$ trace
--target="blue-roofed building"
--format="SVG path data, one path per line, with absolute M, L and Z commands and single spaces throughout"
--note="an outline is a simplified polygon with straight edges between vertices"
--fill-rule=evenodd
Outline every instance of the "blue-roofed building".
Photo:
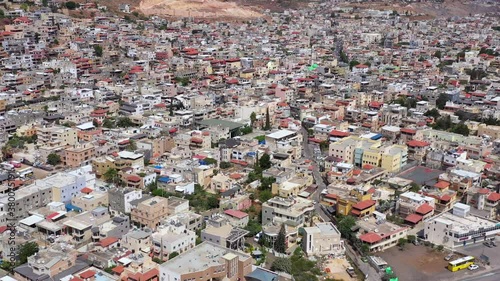
M 70 203 L 69 203 L 65 205 L 66 210 L 69 212 L 69 211 L 82 212 L 82 209 L 79 207 L 75 206 Z

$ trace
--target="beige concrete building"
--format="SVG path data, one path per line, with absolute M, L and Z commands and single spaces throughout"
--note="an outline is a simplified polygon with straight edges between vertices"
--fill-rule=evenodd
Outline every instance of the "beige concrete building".
M 160 224 L 160 221 L 168 217 L 169 213 L 168 202 L 168 198 L 158 197 L 153 197 L 139 203 L 131 209 L 131 219 L 132 223 L 143 227 L 145 226 L 155 230 Z
M 325 223 L 316 223 L 316 225 L 311 227 L 305 227 L 304 230 L 305 233 L 303 237 L 302 246 L 303 251 L 309 256 L 314 255 L 327 255 L 331 254 L 338 255 L 342 255 L 345 250 L 343 242 L 341 239 L 341 234 L 334 225 L 330 221 Z
M 82 144 L 77 144 L 72 146 L 65 149 L 65 153 L 64 164 L 70 167 L 79 167 L 87 165 L 91 163 L 91 159 L 93 159 L 95 155 L 95 146 L 91 143 L 84 143 Z
M 165 280 L 225 280 L 230 281 L 245 280 L 245 276 L 252 271 L 252 256 L 238 251 L 234 251 L 210 242 L 203 242 L 203 243 L 168 261 L 160 265 L 160 276 L 165 277 Z
M 81 193 L 71 199 L 71 204 L 80 208 L 85 211 L 90 211 L 95 209 L 101 206 L 108 206 L 108 193 L 106 192 L 102 192 L 94 191 L 90 193 Z
M 37 135 L 37 142 L 40 146 L 44 146 L 44 145 L 48 146 L 67 145 L 75 145 L 77 142 L 77 132 L 75 129 L 62 126 L 52 126 L 48 127 L 44 126 L 44 127 L 36 127 Z
M 478 136 L 486 135 L 490 136 L 493 140 L 498 139 L 500 139 L 500 126 L 496 126 L 483 124 L 479 124 L 481 125 L 478 125 L 478 129 L 477 132 Z

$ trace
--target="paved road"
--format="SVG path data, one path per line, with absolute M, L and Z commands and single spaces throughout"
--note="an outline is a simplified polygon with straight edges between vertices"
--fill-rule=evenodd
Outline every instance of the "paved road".
M 482 273 L 472 277 L 468 277 L 463 279 L 459 279 L 458 281 L 496 281 L 500 280 L 500 275 L 499 277 L 500 271 L 500 269 L 498 269 L 491 271 Z
M 346 244 L 346 253 L 349 258 L 354 261 L 360 270 L 368 277 L 363 280 L 368 281 L 380 281 L 381 277 L 379 273 L 371 266 L 367 263 L 364 263 L 354 251 L 350 245 Z
M 305 158 L 313 161 L 314 163 L 313 175 L 317 188 L 311 196 L 313 200 L 317 202 L 315 205 L 315 212 L 325 221 L 330 221 L 329 216 L 325 213 L 321 207 L 321 203 L 319 205 L 321 192 L 327 187 L 319 171 L 319 166 L 314 159 L 314 155 L 313 150 L 311 146 L 308 142 L 308 132 L 303 128 L 301 129 L 303 136 L 303 150 Z

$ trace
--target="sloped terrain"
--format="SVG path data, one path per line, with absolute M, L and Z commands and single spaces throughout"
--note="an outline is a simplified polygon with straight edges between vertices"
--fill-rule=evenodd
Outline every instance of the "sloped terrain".
M 222 19 L 226 18 L 241 19 L 250 19 L 263 16 L 256 9 L 248 6 L 241 6 L 233 2 L 226 2 L 215 0 L 143 0 L 137 8 L 141 12 L 146 15 L 159 15 L 171 17 L 183 17 L 206 18 L 215 18 Z

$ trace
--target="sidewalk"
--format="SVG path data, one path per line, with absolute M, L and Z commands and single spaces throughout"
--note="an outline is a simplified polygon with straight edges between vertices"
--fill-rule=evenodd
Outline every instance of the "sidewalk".
M 350 245 L 346 244 L 346 253 L 356 265 L 365 276 L 368 275 L 368 277 L 363 280 L 370 281 L 380 281 L 381 277 L 379 273 L 372 267 L 367 263 L 365 263 L 361 261 L 359 256 L 355 254 L 354 250 L 352 249 Z

